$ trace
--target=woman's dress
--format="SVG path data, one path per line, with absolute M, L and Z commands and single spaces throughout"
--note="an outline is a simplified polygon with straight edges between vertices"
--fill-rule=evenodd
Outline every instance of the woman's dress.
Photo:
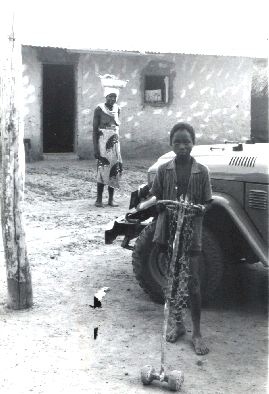
M 119 132 L 118 107 L 115 103 L 111 112 L 104 104 L 98 106 L 101 108 L 100 115 L 100 122 L 98 130 L 98 142 L 100 157 L 97 162 L 97 182 L 101 183 L 113 188 L 119 188 L 119 182 L 122 171 L 122 160 L 120 151 Z

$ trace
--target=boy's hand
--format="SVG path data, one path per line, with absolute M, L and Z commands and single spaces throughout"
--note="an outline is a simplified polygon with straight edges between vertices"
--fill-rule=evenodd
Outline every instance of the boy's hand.
M 161 202 L 157 202 L 156 207 L 156 208 L 158 212 L 159 213 L 164 212 L 166 209 L 166 205 Z
M 206 207 L 203 205 L 198 204 L 197 206 L 196 204 L 197 208 L 199 208 L 196 213 L 197 216 L 202 216 L 204 215 L 206 211 Z
M 142 185 L 139 187 L 138 194 L 141 199 L 145 199 L 147 196 L 149 192 L 149 188 L 148 185 Z

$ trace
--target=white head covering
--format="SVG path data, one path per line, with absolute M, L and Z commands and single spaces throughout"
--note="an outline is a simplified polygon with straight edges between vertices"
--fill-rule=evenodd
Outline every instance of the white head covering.
M 117 98 L 119 95 L 119 89 L 118 89 L 114 87 L 109 87 L 105 86 L 104 89 L 104 96 L 106 97 L 108 95 L 113 93 L 116 94 Z

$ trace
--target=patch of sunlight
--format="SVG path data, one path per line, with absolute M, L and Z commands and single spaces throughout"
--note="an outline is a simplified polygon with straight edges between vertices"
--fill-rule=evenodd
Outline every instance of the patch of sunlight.
M 197 107 L 198 103 L 198 101 L 195 102 L 190 105 L 191 110 L 192 109 L 194 108 Z
M 210 135 L 210 138 L 214 140 L 217 140 L 215 139 L 219 136 L 217 134 L 214 134 Z
M 199 111 L 201 112 L 198 112 L 192 115 L 195 117 L 200 116 L 202 116 L 204 113 L 204 111 Z
M 213 116 L 214 115 L 218 114 L 221 110 L 222 109 L 216 109 L 212 111 Z
M 163 114 L 163 110 L 161 109 L 155 109 L 153 112 L 153 114 Z
M 28 104 L 30 104 L 36 101 L 36 99 L 34 95 L 31 95 L 27 100 Z
M 23 83 L 24 86 L 28 84 L 29 82 L 29 77 L 28 76 L 24 76 L 22 79 Z
M 81 114 L 86 115 L 90 113 L 91 111 L 91 109 L 83 109 L 85 110 L 81 111 Z
M 225 89 L 218 93 L 218 97 L 221 97 L 225 95 L 228 89 L 229 88 L 225 88 Z
M 205 87 L 207 88 L 204 88 L 200 90 L 200 94 L 202 95 L 207 91 L 209 90 L 209 87 Z

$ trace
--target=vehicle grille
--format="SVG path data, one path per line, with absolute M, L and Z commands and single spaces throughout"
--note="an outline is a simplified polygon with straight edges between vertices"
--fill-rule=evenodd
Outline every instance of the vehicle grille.
M 257 157 L 251 157 L 245 156 L 247 157 L 237 156 L 233 156 L 230 161 L 229 164 L 230 165 L 237 166 L 254 167 Z
M 267 193 L 266 191 L 258 190 L 250 190 L 249 193 L 249 207 L 253 208 L 258 209 L 266 210 L 267 206 Z

